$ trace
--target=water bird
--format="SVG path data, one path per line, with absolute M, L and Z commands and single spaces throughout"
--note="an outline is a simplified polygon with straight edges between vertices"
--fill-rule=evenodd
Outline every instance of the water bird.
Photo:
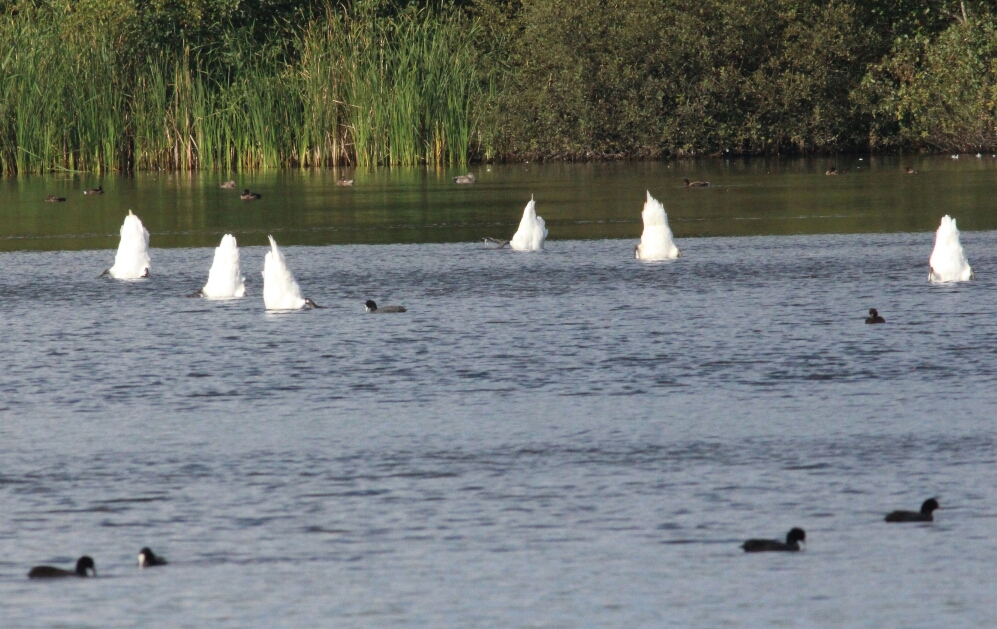
M 711 183 L 707 181 L 692 181 L 691 183 L 689 179 L 683 179 L 684 187 L 688 188 L 707 187 L 711 186 Z
M 134 279 L 145 278 L 149 276 L 151 262 L 148 250 L 149 242 L 149 233 L 144 227 L 140 219 L 130 210 L 120 230 L 120 241 L 113 266 L 102 273 L 100 277 L 107 275 L 116 279 Z
M 236 183 L 234 180 L 230 180 L 220 184 L 220 188 L 223 189 L 236 189 Z
M 959 159 L 959 155 L 957 154 L 951 155 L 952 159 Z
M 496 245 L 494 248 L 500 249 L 504 247 L 511 242 L 508 240 L 503 240 L 491 237 L 484 237 L 483 240 L 486 243 Z
M 835 176 L 839 174 L 837 168 L 835 167 L 830 167 L 825 173 L 825 175 L 830 176 Z
M 865 324 L 878 324 L 886 322 L 884 318 L 880 316 L 876 308 L 871 308 L 869 311 L 869 317 L 865 319 Z
M 257 200 L 262 198 L 261 194 L 252 192 L 248 189 L 244 189 L 243 193 L 240 195 L 240 199 L 244 201 L 248 201 Z
M 305 308 L 320 308 L 309 298 L 303 298 L 299 286 L 287 265 L 285 257 L 278 247 L 272 236 L 268 236 L 272 250 L 265 255 L 263 275 L 264 284 L 263 291 L 265 306 L 267 310 L 297 310 Z
M 402 313 L 407 312 L 406 307 L 395 305 L 379 307 L 377 305 L 373 300 L 367 300 L 365 303 L 365 311 L 368 313 Z
M 351 179 L 347 180 L 343 179 L 345 180 L 338 180 L 336 183 L 337 186 L 353 186 L 355 182 L 355 180 Z
M 102 186 L 98 186 L 97 188 L 84 190 L 83 193 L 85 195 L 99 195 L 104 193 Z
M 472 184 L 476 182 L 476 176 L 470 172 L 465 175 L 460 175 L 453 178 L 456 184 Z
M 90 572 L 96 577 L 96 571 L 94 562 L 92 558 L 88 556 L 81 556 L 77 562 L 74 571 L 66 570 L 50 566 L 36 566 L 31 569 L 27 576 L 32 579 L 41 578 L 82 577 L 88 577 Z
M 909 166 L 908 166 L 904 168 L 904 172 L 907 174 L 918 174 L 919 171 Z
M 929 522 L 933 521 L 933 511 L 940 508 L 939 504 L 934 497 L 923 502 L 920 511 L 916 511 L 897 510 L 890 513 L 885 516 L 885 521 L 890 523 L 909 522 Z
M 929 260 L 929 282 L 950 282 L 967 281 L 973 279 L 974 275 L 965 255 L 959 239 L 959 232 L 956 225 L 956 220 L 947 215 L 941 219 L 941 223 L 936 233 L 935 245 Z
M 636 259 L 647 260 L 659 260 L 674 259 L 680 257 L 680 252 L 673 240 L 673 234 L 669 227 L 666 213 L 662 204 L 651 196 L 648 190 L 642 216 L 644 227 L 640 243 L 634 247 L 634 255 Z
M 793 528 L 788 532 L 785 544 L 779 540 L 763 539 L 750 539 L 744 542 L 741 547 L 747 552 L 782 551 L 800 551 L 800 542 L 805 542 L 806 536 L 805 531 L 800 528 Z
M 976 156 L 978 158 L 982 158 L 982 154 L 981 153 L 977 153 Z
M 531 195 L 531 200 L 526 206 L 518 229 L 509 243 L 512 249 L 518 251 L 538 251 L 543 249 L 548 232 L 545 226 L 545 221 L 536 214 L 536 206 L 535 201 Z
M 165 565 L 168 563 L 165 558 L 155 555 L 151 549 L 147 547 L 143 547 L 138 555 L 138 566 L 141 568 Z
M 53 203 L 60 202 L 65 202 L 66 198 L 65 197 L 61 197 L 54 195 L 50 195 L 44 200 L 47 202 Z
M 196 294 L 211 299 L 221 299 L 240 298 L 245 295 L 245 279 L 242 275 L 241 271 L 239 251 L 235 237 L 230 234 L 225 234 L 215 251 L 213 263 L 209 271 L 209 275 L 206 285 Z

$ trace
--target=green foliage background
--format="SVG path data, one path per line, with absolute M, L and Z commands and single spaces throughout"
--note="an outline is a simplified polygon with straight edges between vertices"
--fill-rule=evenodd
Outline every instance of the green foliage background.
M 876 150 L 972 151 L 997 149 L 997 22 L 992 1 L 836 0 L 475 0 L 434 2 L 393 0 L 185 0 L 0 0 L 0 168 L 9 173 L 57 170 L 222 169 L 397 164 L 461 164 L 471 160 L 655 158 L 727 154 L 798 154 Z

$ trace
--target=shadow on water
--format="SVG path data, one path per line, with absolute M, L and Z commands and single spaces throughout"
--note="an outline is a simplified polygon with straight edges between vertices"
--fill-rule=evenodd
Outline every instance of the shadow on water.
M 476 185 L 454 185 L 456 171 L 419 168 L 400 168 L 365 171 L 277 171 L 237 175 L 214 173 L 139 173 L 135 177 L 57 174 L 0 180 L 4 211 L 0 216 L 0 250 L 67 250 L 115 248 L 122 217 L 132 208 L 150 231 L 154 248 L 215 246 L 222 233 L 234 233 L 243 245 L 265 244 L 269 232 L 286 245 L 455 242 L 476 240 L 485 236 L 510 236 L 531 193 L 536 196 L 539 213 L 546 219 L 551 239 L 639 238 L 645 189 L 664 202 L 676 237 L 934 231 L 942 214 L 955 215 L 962 230 L 997 230 L 993 185 L 997 158 L 965 155 L 958 161 L 949 157 L 854 157 L 799 159 L 755 159 L 574 164 L 475 165 Z M 264 195 L 260 201 L 241 202 L 238 191 L 247 188 Z M 710 188 L 685 189 L 682 178 L 712 181 Z M 107 193 L 83 196 L 83 190 L 101 184 Z M 235 178 L 237 190 L 220 190 L 220 181 Z M 353 188 L 334 185 L 343 176 L 357 180 Z M 823 173 L 832 166 L 848 174 L 831 177 Z M 64 203 L 44 202 L 48 195 L 67 197 Z M 919 174 L 903 174 L 905 165 L 912 165 Z

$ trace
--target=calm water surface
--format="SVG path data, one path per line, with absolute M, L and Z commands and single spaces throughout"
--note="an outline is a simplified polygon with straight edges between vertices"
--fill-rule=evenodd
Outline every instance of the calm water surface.
M 975 160 L 951 186 L 971 192 L 908 215 L 906 201 L 862 209 L 860 170 L 832 184 L 800 167 L 777 177 L 817 207 L 779 206 L 724 204 L 722 196 L 775 198 L 773 191 L 680 190 L 672 177 L 662 189 L 684 257 L 651 265 L 632 260 L 632 238 L 640 225 L 550 220 L 551 235 L 576 229 L 537 255 L 490 250 L 471 242 L 328 245 L 350 237 L 341 223 L 294 231 L 312 214 L 288 199 L 280 241 L 322 243 L 284 249 L 305 293 L 326 309 L 288 314 L 264 313 L 256 230 L 269 200 L 220 211 L 193 205 L 189 231 L 153 225 L 182 216 L 182 211 L 143 211 L 155 244 L 214 243 L 234 212 L 255 212 L 240 239 L 248 296 L 219 303 L 183 297 L 204 283 L 213 252 L 206 248 L 153 248 L 153 277 L 136 283 L 97 280 L 114 251 L 23 251 L 0 254 L 0 505 L 0 627 L 51 627 L 989 627 L 997 625 L 997 430 L 993 421 L 997 367 L 997 243 L 991 195 L 976 193 L 995 173 Z M 109 191 L 93 214 L 74 213 L 79 230 L 41 221 L 17 233 L 9 225 L 32 215 L 24 207 L 5 210 L 7 236 L 21 235 L 20 248 L 92 247 L 121 223 Z M 950 287 L 926 283 L 932 230 L 945 211 L 958 217 L 965 249 L 978 280 Z M 509 232 L 522 208 L 510 174 L 492 193 L 508 195 L 513 217 L 495 216 L 488 203 L 458 215 L 456 232 L 416 220 L 405 238 L 442 241 Z M 809 543 L 802 554 L 746 556 L 737 546 L 748 536 L 781 537 L 792 525 L 806 528 Z M 100 578 L 37 584 L 24 576 L 35 563 L 68 565 L 85 552 L 95 558 Z M 826 210 L 851 216 L 840 231 L 866 233 L 692 237 L 712 230 L 813 231 Z M 893 508 L 913 508 L 932 495 L 945 506 L 932 525 L 887 526 L 881 517 Z M 873 198 L 912 199 L 926 177 L 869 187 Z M 172 560 L 170 566 L 139 572 L 135 555 L 144 544 Z M 761 180 L 752 161 L 745 170 L 696 171 L 697 178 Z M 405 315 L 363 315 L 366 298 L 408 306 Z M 594 202 L 615 195 L 595 190 L 577 212 L 618 217 Z M 298 191 L 307 196 L 342 192 L 313 182 Z M 878 307 L 888 325 L 864 325 L 867 308 Z M 377 240 L 376 228 L 352 226 L 356 241 Z M 700 192 L 704 214 L 715 217 L 697 222 L 691 194 Z M 643 190 L 630 191 L 628 212 L 638 211 Z M 36 182 L 5 182 L 18 195 Z M 549 205 L 567 218 L 570 202 Z M 115 182 L 140 188 L 152 179 Z

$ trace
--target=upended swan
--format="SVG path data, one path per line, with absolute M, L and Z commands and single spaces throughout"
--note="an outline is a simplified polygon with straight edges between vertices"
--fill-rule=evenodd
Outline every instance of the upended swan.
M 531 200 L 526 207 L 517 232 L 509 242 L 511 249 L 518 251 L 538 251 L 543 249 L 548 232 L 545 226 L 545 221 L 536 215 L 536 204 L 531 195 Z
M 102 273 L 116 279 L 136 279 L 148 277 L 151 262 L 148 250 L 149 242 L 149 233 L 144 227 L 140 219 L 129 210 L 120 231 L 120 241 L 115 257 L 114 265 Z
M 635 258 L 643 260 L 661 260 L 674 259 L 680 257 L 680 252 L 673 240 L 673 234 L 669 227 L 666 213 L 662 204 L 651 196 L 648 190 L 642 214 L 644 227 L 640 244 L 636 245 L 634 249 Z
M 221 299 L 242 298 L 245 294 L 244 278 L 241 273 L 240 258 L 236 238 L 230 234 L 225 234 L 222 239 L 220 244 L 215 250 L 214 258 L 206 285 L 199 291 L 199 295 L 211 299 Z
M 935 245 L 929 261 L 929 282 L 951 282 L 966 281 L 973 279 L 974 275 L 965 255 L 959 240 L 959 232 L 956 225 L 956 220 L 947 215 L 941 219 L 941 223 L 936 233 Z
M 319 308 L 311 299 L 302 297 L 300 288 L 288 266 L 285 258 L 272 236 L 268 236 L 272 250 L 265 255 L 263 277 L 264 282 L 263 291 L 265 306 L 267 310 L 296 310 L 304 308 Z

